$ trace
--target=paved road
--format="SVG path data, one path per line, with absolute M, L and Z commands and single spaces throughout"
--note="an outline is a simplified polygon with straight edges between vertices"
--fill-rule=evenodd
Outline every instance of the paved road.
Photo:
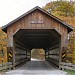
M 15 70 L 14 70 L 7 72 L 5 72 L 7 73 L 3 75 L 66 75 L 66 72 L 59 70 L 56 69 L 51 65 L 47 62 L 45 61 L 30 61 L 28 62 L 22 66 Z

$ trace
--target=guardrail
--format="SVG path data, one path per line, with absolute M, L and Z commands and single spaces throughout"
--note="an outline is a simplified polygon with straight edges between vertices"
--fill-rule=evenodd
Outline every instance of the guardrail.
M 12 66 L 13 65 L 9 62 L 5 63 L 0 64 L 0 71 L 6 71 L 11 70 Z
M 63 62 L 62 61 L 59 65 L 59 69 L 63 69 L 62 70 L 66 69 L 71 70 L 75 70 L 75 64 Z

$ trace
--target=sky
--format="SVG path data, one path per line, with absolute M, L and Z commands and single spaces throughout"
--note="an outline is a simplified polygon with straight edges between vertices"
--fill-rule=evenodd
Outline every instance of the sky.
M 7 24 L 18 17 L 26 12 L 31 9 L 35 7 L 36 6 L 41 6 L 39 7 L 45 6 L 45 4 L 51 1 L 56 1 L 54 0 L 0 0 L 0 27 L 6 25 Z
M 6 25 L 7 24 L 18 17 L 19 16 L 23 14 L 29 10 L 35 7 L 36 6 L 40 6 L 41 7 L 45 5 L 47 3 L 53 0 L 0 0 L 0 27 Z

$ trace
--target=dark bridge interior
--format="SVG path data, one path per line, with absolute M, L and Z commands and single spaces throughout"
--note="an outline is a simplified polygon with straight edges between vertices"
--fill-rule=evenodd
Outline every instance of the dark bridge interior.
M 60 45 L 61 38 L 60 34 L 54 29 L 22 29 L 18 30 L 13 36 L 14 38 L 14 42 L 15 56 L 15 61 L 16 65 L 15 66 L 23 62 L 28 61 L 31 59 L 31 50 L 34 48 L 39 48 L 37 49 L 42 48 L 45 50 L 45 60 L 50 62 L 56 65 L 57 67 L 59 64 L 60 51 L 60 47 L 61 43 Z

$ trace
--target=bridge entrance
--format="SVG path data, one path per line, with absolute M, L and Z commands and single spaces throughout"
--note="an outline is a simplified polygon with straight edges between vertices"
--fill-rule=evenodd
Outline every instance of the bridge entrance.
M 26 61 L 30 61 L 31 59 L 31 50 L 34 48 L 39 49 L 43 48 L 45 51 L 45 60 L 49 61 L 53 63 L 58 66 L 59 64 L 60 52 L 60 48 L 61 42 L 60 44 L 61 38 L 60 34 L 53 29 L 22 29 L 18 30 L 13 36 L 14 42 L 14 51 L 15 49 L 14 54 L 14 59 L 13 64 L 16 64 L 17 65 Z
M 26 13 L 22 15 L 16 19 L 9 23 L 5 26 L 4 25 L 2 29 L 6 34 L 7 32 L 7 40 L 8 38 L 7 44 L 8 62 L 11 62 L 12 63 L 12 67 L 14 68 L 18 65 L 24 62 L 32 60 L 31 59 L 31 51 L 33 48 L 36 49 L 40 49 L 40 48 L 44 49 L 45 53 L 45 60 L 50 62 L 56 65 L 56 66 L 60 66 L 59 63 L 67 61 L 63 58 L 65 58 L 65 55 L 62 59 L 62 55 L 66 52 L 68 45 L 68 33 L 72 31 L 73 29 L 72 27 L 64 22 L 58 18 L 54 16 L 50 13 L 49 13 L 41 8 L 37 6 L 36 7 L 32 9 Z

